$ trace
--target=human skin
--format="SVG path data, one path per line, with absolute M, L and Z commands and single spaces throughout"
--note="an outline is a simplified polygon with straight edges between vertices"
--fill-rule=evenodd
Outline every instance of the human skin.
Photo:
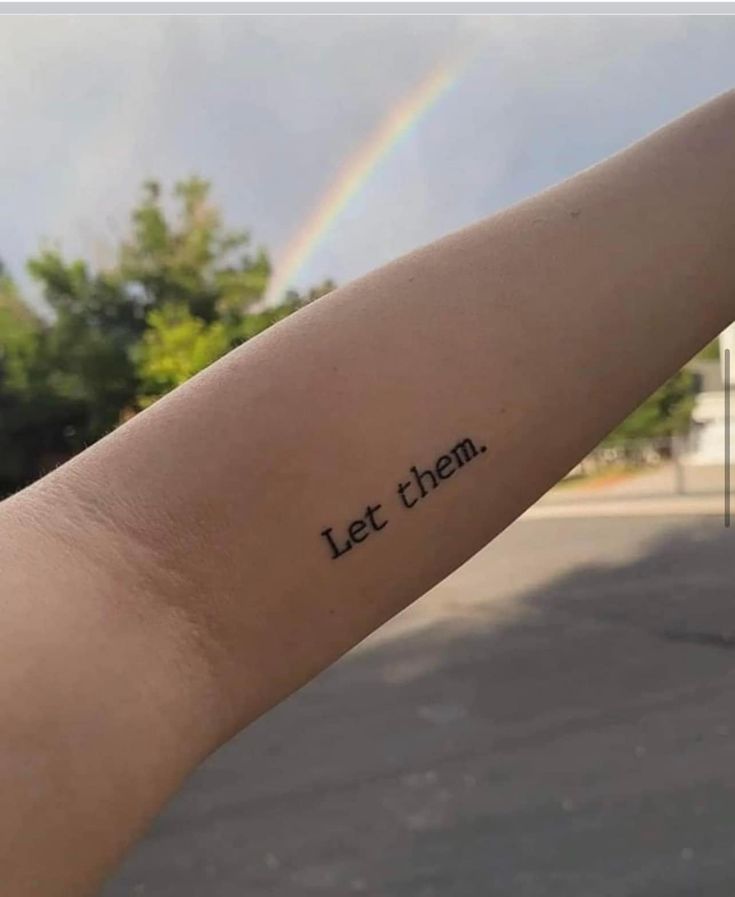
M 528 201 L 410 254 L 310 305 L 240 348 L 55 472 L 0 505 L 0 870 L 8 897 L 67 897 L 91 893 L 195 765 L 235 733 L 285 697 L 478 551 L 589 451 L 614 425 L 735 317 L 735 93 L 728 93 L 678 120 L 631 148 Z M 432 468 L 438 485 L 422 496 L 410 467 Z

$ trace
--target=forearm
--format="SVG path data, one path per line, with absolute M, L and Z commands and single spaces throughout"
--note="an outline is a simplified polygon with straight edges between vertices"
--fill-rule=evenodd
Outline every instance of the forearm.
M 42 508 L 42 530 L 64 514 L 62 497 L 93 523 L 98 575 L 108 556 L 125 557 L 144 575 L 145 588 L 121 566 L 103 599 L 138 606 L 167 622 L 162 631 L 192 663 L 203 684 L 192 690 L 191 707 L 207 704 L 206 723 L 194 747 L 181 748 L 181 768 L 279 700 L 437 582 L 485 544 L 588 451 L 611 427 L 735 316 L 735 98 L 727 95 L 629 151 L 526 203 L 414 253 L 326 297 L 244 346 L 13 501 L 16 514 Z
M 0 892 L 8 897 L 76 897 L 90 894 L 188 773 L 207 755 L 219 723 L 218 706 L 202 656 L 183 642 L 185 631 L 170 608 L 157 602 L 157 590 L 137 551 L 92 518 L 65 487 L 51 495 L 20 497 L 0 504 L 0 795 Z
M 587 452 L 612 426 L 733 318 L 735 287 L 735 99 L 730 94 L 628 151 L 537 198 L 419 251 L 323 299 L 239 350 L 74 463 L 74 474 L 83 490 L 108 489 L 110 516 L 143 542 L 177 578 L 163 599 L 181 608 L 214 651 L 217 673 L 234 706 L 233 724 L 242 724 L 283 696 L 474 553 Z M 430 468 L 466 436 L 487 449 L 407 508 L 397 490 L 412 479 L 411 468 Z M 359 520 L 350 550 L 335 556 L 325 530 L 343 547 L 350 523 Z M 412 503 L 421 490 L 413 483 L 404 496 Z

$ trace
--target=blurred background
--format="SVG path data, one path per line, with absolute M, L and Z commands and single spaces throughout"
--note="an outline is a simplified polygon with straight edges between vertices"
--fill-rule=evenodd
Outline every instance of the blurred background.
M 97 439 L 230 350 L 331 289 L 402 253 L 562 180 L 733 85 L 735 20 L 727 16 L 457 16 L 445 15 L 54 16 L 0 18 L 0 164 L 4 208 L 0 230 L 0 496 L 11 494 Z M 376 895 L 728 895 L 735 891 L 735 798 L 732 758 L 735 617 L 730 607 L 732 538 L 723 526 L 725 415 L 724 349 L 735 349 L 731 330 L 704 350 L 614 430 L 597 449 L 495 543 L 325 674 L 251 728 L 204 765 L 110 885 L 105 895 L 371 894 Z

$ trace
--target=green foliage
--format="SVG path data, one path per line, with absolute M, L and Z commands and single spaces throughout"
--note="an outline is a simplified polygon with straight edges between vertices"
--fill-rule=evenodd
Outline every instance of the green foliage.
M 112 265 L 95 271 L 83 260 L 67 260 L 57 248 L 44 248 L 28 262 L 28 270 L 40 286 L 51 314 L 47 317 L 36 316 L 20 298 L 17 289 L 0 262 L 0 494 L 11 492 L 48 468 L 99 438 L 136 410 L 152 403 L 231 349 L 333 287 L 328 280 L 303 298 L 293 293 L 280 307 L 250 311 L 263 297 L 272 270 L 265 250 L 251 248 L 249 233 L 228 228 L 210 195 L 210 183 L 194 177 L 176 184 L 167 197 L 157 182 L 146 182 L 140 202 L 132 211 L 130 232 L 117 249 Z
M 720 357 L 720 353 L 719 338 L 716 338 L 702 349 L 695 357 L 700 360 L 711 361 L 709 360 L 719 361 Z
M 207 322 L 223 318 L 237 321 L 248 307 L 261 298 L 272 270 L 266 253 L 261 248 L 252 254 L 247 251 L 250 240 L 248 232 L 228 230 L 223 224 L 220 211 L 210 202 L 210 183 L 194 177 L 175 185 L 173 193 L 174 209 L 168 216 L 164 207 L 160 185 L 152 180 L 145 184 L 143 200 L 133 213 L 133 236 L 121 246 L 119 270 L 126 281 L 136 285 L 147 308 L 170 303 L 186 306 L 193 315 Z
M 193 315 L 186 306 L 170 304 L 150 311 L 147 317 L 147 327 L 136 353 L 136 365 L 139 381 L 139 404 L 144 407 L 153 402 L 157 398 L 181 384 L 226 353 L 232 344 L 233 336 L 226 323 L 220 320 L 209 323 Z
M 95 271 L 83 259 L 67 260 L 58 249 L 43 248 L 27 265 L 41 289 L 51 314 L 44 316 L 32 312 L 0 262 L 0 494 L 7 494 L 114 428 L 121 420 L 181 384 L 226 353 L 334 288 L 328 280 L 301 296 L 292 290 L 278 307 L 259 308 L 272 269 L 264 249 L 252 250 L 248 233 L 226 227 L 219 209 L 212 203 L 209 183 L 194 177 L 176 184 L 168 197 L 153 180 L 144 185 L 142 198 L 131 214 L 131 231 L 117 249 L 112 265 Z M 642 437 L 669 435 L 687 428 L 694 400 L 692 374 L 680 371 L 608 436 L 607 445 Z
M 23 302 L 12 280 L 4 271 L 0 281 L 0 495 L 6 494 L 34 478 L 57 460 L 68 455 L 70 442 L 80 421 L 80 407 L 74 403 L 62 400 L 46 386 L 51 367 L 42 347 L 46 335 L 43 323 Z
M 99 438 L 118 423 L 121 410 L 133 401 L 136 393 L 136 376 L 129 349 L 141 336 L 145 327 L 145 312 L 117 271 L 92 273 L 83 261 L 66 262 L 56 250 L 45 250 L 29 261 L 28 268 L 33 277 L 42 285 L 44 297 L 55 315 L 42 329 L 35 344 L 35 357 L 28 360 L 27 369 L 35 378 L 38 388 L 56 397 L 60 403 L 83 409 L 82 420 L 68 448 L 73 451 Z
M 245 341 L 254 337 L 276 323 L 282 320 L 303 306 L 304 302 L 297 298 L 292 298 L 286 300 L 279 305 L 248 314 L 241 321 L 238 331 L 241 341 Z
M 606 437 L 602 445 L 618 445 L 628 440 L 669 436 L 685 432 L 689 427 L 695 400 L 695 378 L 691 372 L 685 369 L 677 373 L 657 390 Z

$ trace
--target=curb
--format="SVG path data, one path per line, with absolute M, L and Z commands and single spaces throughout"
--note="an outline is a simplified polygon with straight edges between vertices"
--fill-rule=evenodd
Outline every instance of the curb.
M 546 519 L 653 516 L 716 516 L 724 519 L 724 500 L 722 496 L 669 496 L 660 498 L 614 499 L 569 503 L 549 504 L 539 503 L 530 507 L 519 519 Z

